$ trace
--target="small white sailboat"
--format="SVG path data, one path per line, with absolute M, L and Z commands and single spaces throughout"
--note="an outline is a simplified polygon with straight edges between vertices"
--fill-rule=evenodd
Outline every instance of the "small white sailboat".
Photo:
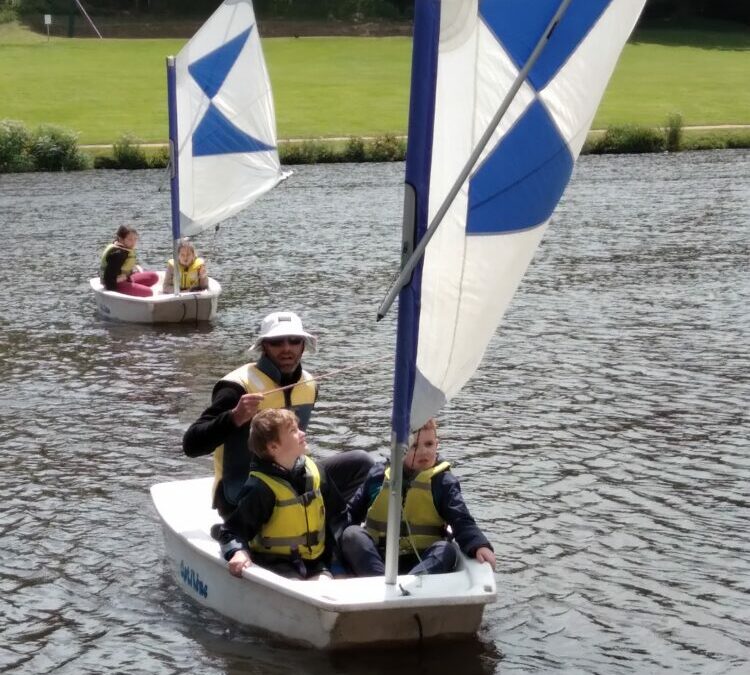
M 171 201 L 173 260 L 178 258 L 177 245 L 181 237 L 194 236 L 242 210 L 289 175 L 281 170 L 277 147 L 275 115 L 270 84 L 251 1 L 225 1 L 176 56 L 167 58 L 168 99 L 171 167 Z M 106 290 L 97 277 L 90 280 L 99 313 L 108 318 L 129 322 L 150 323 L 212 320 L 215 316 L 221 287 L 218 281 L 210 278 L 207 290 L 179 292 L 179 271 L 175 264 L 174 293 L 163 294 L 163 277 L 153 288 L 154 296 L 142 298 Z
M 400 525 L 400 468 L 410 429 L 418 428 L 456 394 L 475 371 L 529 263 L 567 183 L 621 49 L 639 17 L 645 0 L 428 0 L 416 2 L 402 251 L 402 273 L 379 310 L 382 317 L 398 293 L 399 301 L 392 426 L 391 485 L 385 577 L 292 582 L 254 565 L 244 571 L 242 580 L 230 576 L 209 531 L 218 518 L 209 508 L 210 478 L 153 485 L 151 494 L 163 523 L 169 567 L 178 584 L 197 601 L 243 623 L 296 642 L 327 649 L 471 635 L 479 629 L 485 605 L 496 599 L 495 577 L 488 565 L 461 557 L 458 568 L 450 574 L 418 577 L 397 574 Z

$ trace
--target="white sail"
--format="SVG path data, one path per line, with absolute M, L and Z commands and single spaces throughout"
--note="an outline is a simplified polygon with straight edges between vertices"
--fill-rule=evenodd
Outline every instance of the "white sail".
M 226 0 L 176 56 L 176 108 L 178 160 L 180 235 L 193 235 L 238 212 L 274 186 L 283 178 L 278 158 L 274 107 L 271 90 L 251 0 Z
M 421 268 L 411 286 L 421 283 L 415 305 L 416 367 L 406 389 L 413 387 L 409 427 L 417 428 L 457 392 L 474 373 L 523 276 L 568 181 L 622 47 L 635 24 L 646 0 L 571 0 L 480 157 L 427 246 Z M 434 66 L 433 120 L 410 120 L 410 137 L 416 125 L 434 125 L 420 152 L 428 157 L 425 186 L 422 190 L 415 179 L 416 201 L 427 200 L 425 222 L 415 222 L 418 239 L 432 220 L 557 10 L 562 0 L 442 0 Z

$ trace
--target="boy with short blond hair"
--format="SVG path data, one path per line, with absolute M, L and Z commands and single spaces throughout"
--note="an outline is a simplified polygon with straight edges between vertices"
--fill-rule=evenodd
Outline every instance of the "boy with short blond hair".
M 431 419 L 409 437 L 409 447 L 403 461 L 403 504 L 401 536 L 399 542 L 399 573 L 422 574 L 446 573 L 453 570 L 458 560 L 456 549 L 448 539 L 448 525 L 457 544 L 465 555 L 490 564 L 494 569 L 496 562 L 492 546 L 475 523 L 463 499 L 458 480 L 450 471 L 450 465 L 438 457 L 437 421 Z M 390 467 L 385 463 L 375 465 L 348 505 L 350 523 L 341 536 L 341 554 L 349 567 L 357 576 L 376 576 L 384 574 L 384 553 L 387 525 L 387 507 L 390 496 Z
M 248 479 L 240 495 L 237 509 L 220 529 L 219 538 L 225 559 L 229 561 L 229 572 L 240 577 L 244 568 L 256 563 L 286 577 L 306 579 L 328 574 L 329 553 L 326 543 L 325 507 L 324 494 L 326 490 L 324 477 L 315 463 L 307 454 L 306 433 L 299 428 L 295 413 L 287 409 L 264 409 L 255 414 L 251 424 L 249 442 L 254 454 Z

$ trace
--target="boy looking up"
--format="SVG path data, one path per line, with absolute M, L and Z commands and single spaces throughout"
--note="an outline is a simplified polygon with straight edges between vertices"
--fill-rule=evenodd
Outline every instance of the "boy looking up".
M 305 434 L 299 427 L 295 413 L 287 409 L 265 409 L 257 412 L 251 423 L 249 441 L 254 453 L 249 476 L 240 494 L 237 508 L 220 529 L 219 540 L 231 574 L 241 577 L 243 568 L 255 563 L 286 577 L 306 579 L 323 575 L 330 576 L 327 566 L 328 555 L 325 531 L 324 479 L 314 461 L 308 456 Z

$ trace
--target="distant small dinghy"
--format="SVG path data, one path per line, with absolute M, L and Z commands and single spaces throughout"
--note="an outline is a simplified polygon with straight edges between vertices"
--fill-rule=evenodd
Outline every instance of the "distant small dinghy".
M 290 174 L 281 170 L 278 153 L 275 114 L 270 84 L 251 1 L 237 0 L 223 3 L 175 57 L 167 57 L 167 72 L 171 175 L 170 180 L 173 260 L 178 261 L 179 238 L 194 236 L 236 214 L 270 190 Z M 199 292 L 179 291 L 179 269 L 174 265 L 173 293 L 162 294 L 163 277 L 154 289 L 154 297 L 141 298 L 103 289 L 98 277 L 90 280 L 99 313 L 109 319 L 143 323 L 210 321 L 216 316 L 221 284 L 210 278 L 208 290 Z
M 178 295 L 161 293 L 165 272 L 159 272 L 159 282 L 153 287 L 154 295 L 150 297 L 136 297 L 105 289 L 98 277 L 90 279 L 90 285 L 94 293 L 97 311 L 101 316 L 115 320 L 131 323 L 141 323 L 145 324 L 162 323 L 201 322 L 214 320 L 217 312 L 218 299 L 221 292 L 221 285 L 214 279 L 209 277 L 209 287 L 201 291 L 183 291 Z

